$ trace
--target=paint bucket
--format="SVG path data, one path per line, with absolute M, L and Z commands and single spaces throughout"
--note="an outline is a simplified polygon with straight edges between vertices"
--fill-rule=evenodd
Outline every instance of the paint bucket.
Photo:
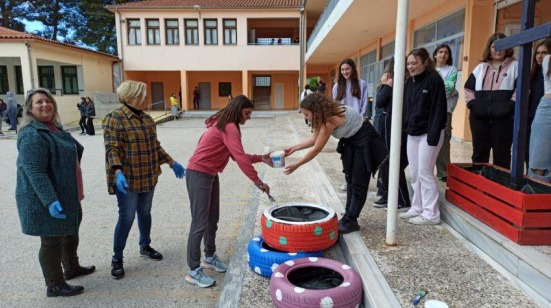
M 281 168 L 285 166 L 285 152 L 283 151 L 275 151 L 270 154 L 270 155 L 273 165 L 274 168 Z

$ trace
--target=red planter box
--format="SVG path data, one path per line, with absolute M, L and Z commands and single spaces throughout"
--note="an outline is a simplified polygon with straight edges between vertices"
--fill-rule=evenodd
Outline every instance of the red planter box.
M 551 245 L 551 194 L 527 194 L 502 185 L 465 169 L 473 166 L 473 164 L 449 164 L 448 169 L 448 174 L 446 198 L 451 202 L 513 241 L 522 245 Z M 491 167 L 505 172 L 509 170 L 486 164 Z

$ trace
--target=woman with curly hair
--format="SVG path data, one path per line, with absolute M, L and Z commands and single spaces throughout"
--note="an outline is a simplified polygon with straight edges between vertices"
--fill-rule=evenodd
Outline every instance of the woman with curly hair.
M 350 186 L 347 190 L 347 196 L 344 216 L 339 223 L 339 232 L 344 234 L 360 230 L 357 220 L 366 200 L 370 177 L 388 157 L 388 151 L 382 139 L 369 122 L 360 113 L 350 106 L 343 105 L 320 93 L 313 93 L 305 98 L 300 105 L 304 117 L 311 125 L 313 133 L 310 137 L 292 146 L 285 148 L 285 155 L 288 156 L 299 150 L 310 148 L 308 152 L 295 163 L 287 166 L 284 172 L 289 175 L 298 168 L 313 159 L 325 146 L 330 136 L 340 139 L 337 150 L 341 155 L 343 162 L 345 177 Z

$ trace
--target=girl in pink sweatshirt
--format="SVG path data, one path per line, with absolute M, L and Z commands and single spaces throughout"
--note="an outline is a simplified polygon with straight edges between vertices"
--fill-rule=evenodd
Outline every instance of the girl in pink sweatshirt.
M 187 166 L 186 181 L 190 203 L 192 218 L 187 246 L 187 261 L 190 271 L 186 278 L 187 282 L 203 287 L 210 287 L 215 283 L 214 279 L 204 273 L 202 268 L 211 268 L 219 272 L 225 272 L 228 265 L 219 260 L 215 253 L 216 248 L 215 241 L 217 226 L 219 219 L 220 189 L 218 173 L 223 171 L 228 162 L 230 157 L 235 161 L 246 176 L 260 189 L 268 193 L 270 189 L 268 185 L 262 182 L 252 164 L 254 163 L 263 162 L 271 166 L 272 164 L 269 154 L 259 155 L 246 154 L 241 143 L 240 125 L 244 125 L 246 121 L 250 119 L 253 109 L 253 104 L 246 96 L 240 95 L 231 100 L 226 107 L 210 117 L 205 122 L 208 129 L 199 140 L 198 145 Z M 205 257 L 201 260 L 200 242 L 204 239 Z

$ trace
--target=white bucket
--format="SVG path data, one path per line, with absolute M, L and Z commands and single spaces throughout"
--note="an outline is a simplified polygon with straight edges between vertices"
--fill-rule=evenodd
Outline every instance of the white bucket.
M 273 163 L 273 167 L 276 168 L 281 168 L 285 166 L 285 152 L 283 151 L 275 151 L 270 154 L 271 159 Z

